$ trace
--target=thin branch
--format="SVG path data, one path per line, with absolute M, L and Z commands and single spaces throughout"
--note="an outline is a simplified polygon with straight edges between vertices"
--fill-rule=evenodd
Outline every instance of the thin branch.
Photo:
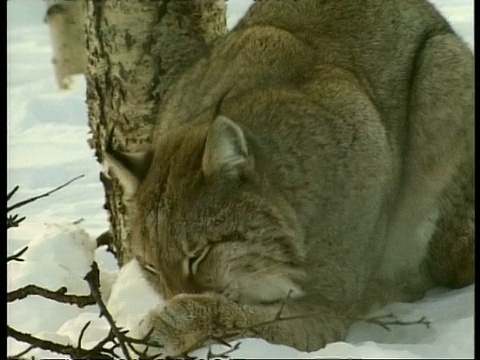
M 302 314 L 289 316 L 282 317 L 284 316 L 276 316 L 273 319 L 260 322 L 247 326 L 237 327 L 232 329 L 233 333 L 229 334 L 229 336 L 233 336 L 242 335 L 242 336 L 248 331 L 256 332 L 255 328 L 264 326 L 279 322 L 299 319 L 308 318 L 324 314 L 321 312 L 313 312 L 309 313 Z
M 22 299 L 28 296 L 33 295 L 38 295 L 48 299 L 54 300 L 61 303 L 74 304 L 81 308 L 86 306 L 95 304 L 95 298 L 91 295 L 84 296 L 70 295 L 66 294 L 68 288 L 62 287 L 55 291 L 50 290 L 34 285 L 29 285 L 7 293 L 7 302 L 11 302 Z
M 397 316 L 392 313 L 388 313 L 390 314 L 376 316 L 367 318 L 363 318 L 362 320 L 379 326 L 383 328 L 388 331 L 391 331 L 390 326 L 395 325 L 403 326 L 420 324 L 426 326 L 427 330 L 430 328 L 431 322 L 427 320 L 425 316 L 424 316 L 417 320 L 409 321 L 405 321 L 399 320 Z
M 280 318 L 282 313 L 283 313 L 284 308 L 286 303 L 289 299 L 292 293 L 293 293 L 293 289 L 290 289 L 285 300 L 281 301 L 281 305 L 277 313 L 275 318 Z
M 211 350 L 211 345 L 209 348 L 206 357 L 207 360 L 218 358 L 229 358 L 229 355 L 233 352 L 239 349 L 241 342 L 236 342 L 233 346 L 228 343 L 224 342 L 222 343 L 226 345 L 230 348 L 220 353 L 213 353 Z
M 99 273 L 97 262 L 93 262 L 91 267 L 91 271 L 88 272 L 84 278 L 87 282 L 90 288 L 91 293 L 95 301 L 100 309 L 100 316 L 104 316 L 108 322 L 114 335 L 118 338 L 122 336 L 121 330 L 117 327 L 112 316 L 108 311 L 103 301 L 99 290 L 100 286 Z M 124 355 L 127 360 L 131 360 L 129 352 L 125 344 L 120 340 L 120 346 Z
M 85 176 L 83 175 L 79 175 L 54 189 L 47 192 L 43 194 L 24 200 L 21 201 L 9 207 L 7 207 L 7 213 L 15 209 L 20 207 L 37 200 L 41 198 L 46 197 L 54 193 L 67 186 L 73 182 Z M 11 197 L 13 191 L 9 194 L 7 194 Z
M 17 186 L 16 186 L 8 193 L 7 194 L 7 203 L 19 188 L 18 184 Z
M 21 249 L 21 250 L 16 253 L 12 255 L 7 257 L 7 263 L 11 261 L 17 261 L 22 262 L 25 260 L 20 257 L 26 252 L 27 249 L 28 251 L 28 245 Z
M 102 299 L 100 291 L 99 274 L 98 266 L 96 262 L 92 262 L 91 270 L 84 278 L 90 286 L 91 293 L 97 304 L 100 310 L 100 316 L 104 316 L 109 324 L 113 335 L 118 340 L 118 344 L 121 348 L 126 360 L 130 360 L 131 357 L 127 347 L 131 349 L 136 355 L 145 356 L 149 346 L 157 347 L 163 347 L 159 344 L 148 341 L 153 330 L 148 332 L 146 336 L 142 339 L 137 339 L 127 336 L 128 330 L 123 330 L 118 327 Z M 134 347 L 133 344 L 147 345 L 147 349 L 141 352 Z M 156 357 L 162 353 L 153 355 Z
M 161 352 L 148 356 L 147 353 L 150 347 L 154 347 L 158 348 L 163 346 L 149 341 L 151 335 L 154 329 L 152 328 L 142 339 L 138 339 L 132 338 L 123 333 L 121 339 L 126 342 L 129 347 L 136 355 L 140 356 L 140 359 L 146 360 L 155 359 L 163 353 Z M 134 344 L 140 344 L 146 346 L 141 352 L 132 345 Z
M 93 347 L 92 349 L 88 350 L 88 354 L 84 355 L 81 359 L 117 359 L 118 357 L 114 350 L 118 347 L 115 342 L 114 336 L 111 330 L 110 330 L 108 335 Z M 110 348 L 106 348 L 105 345 L 110 342 L 113 344 Z M 78 344 L 76 348 L 79 348 Z
M 88 321 L 83 327 L 80 332 L 77 343 L 77 348 L 82 348 L 82 343 L 83 337 L 85 333 L 86 330 L 91 323 L 91 321 Z
M 31 345 L 24 350 L 19 353 L 8 357 L 8 359 L 18 359 L 25 355 L 33 349 L 36 347 L 32 345 Z
M 284 321 L 321 316 L 323 312 L 313 312 L 289 316 L 283 316 L 282 314 L 284 310 L 285 304 L 291 293 L 289 293 L 285 301 L 282 302 L 278 312 L 275 315 L 273 319 L 260 322 L 246 326 L 238 326 L 231 329 L 222 329 L 220 334 L 211 334 L 207 336 L 207 339 L 214 340 L 224 345 L 232 347 L 225 339 L 232 339 L 236 337 L 241 337 L 250 332 L 258 335 L 255 329 L 256 328 L 282 321 Z M 429 328 L 431 323 L 424 317 L 414 321 L 404 321 L 400 320 L 393 313 L 368 318 L 356 317 L 350 319 L 356 321 L 363 320 L 380 326 L 390 332 L 389 326 L 396 325 L 404 326 L 421 324 Z M 215 357 L 225 357 L 238 348 L 239 343 L 236 343 L 233 347 L 233 349 L 229 349 L 224 352 L 225 353 L 213 354 L 210 347 L 208 351 L 207 358 Z M 193 350 L 193 346 L 192 348 L 187 351 Z
M 399 320 L 397 316 L 392 313 L 373 317 L 367 318 L 357 317 L 353 319 L 357 321 L 360 320 L 376 324 L 384 328 L 389 331 L 391 330 L 387 326 L 395 325 L 403 326 L 420 324 L 424 325 L 429 329 L 431 322 L 427 321 L 425 316 L 417 320 L 413 321 L 405 321 Z M 246 331 L 251 330 L 256 327 L 268 325 L 276 322 L 299 319 L 309 317 L 313 317 L 317 316 L 322 315 L 322 312 L 314 312 L 290 316 L 281 317 L 281 312 L 279 311 L 274 319 L 261 322 L 244 327 L 239 327 L 233 330 L 242 330 Z M 380 320 L 385 318 L 386 319 L 394 319 L 392 320 Z M 280 309 L 283 310 L 283 307 Z
M 48 340 L 41 339 L 30 334 L 21 332 L 17 330 L 12 328 L 7 324 L 7 335 L 14 338 L 19 341 L 28 343 L 37 348 L 71 356 L 75 358 L 86 358 L 91 355 L 92 355 L 91 350 L 86 350 L 77 348 L 70 345 L 67 345 L 55 343 Z M 106 355 L 108 354 L 100 352 L 96 355 Z M 111 357 L 101 357 L 104 359 L 111 359 Z
M 211 336 L 211 339 L 217 342 L 222 345 L 229 347 L 232 347 L 229 342 L 219 337 L 213 336 Z
M 80 218 L 72 222 L 73 225 L 77 225 L 81 223 L 85 220 L 84 218 Z
M 23 222 L 26 218 L 25 216 L 20 218 L 18 214 L 14 214 L 16 215 L 8 215 L 7 218 L 7 229 L 8 229 L 12 227 L 17 227 L 19 226 L 21 222 Z
M 27 333 L 24 333 L 12 328 L 7 325 L 7 335 L 14 338 L 19 341 L 31 344 L 32 348 L 39 348 L 46 350 L 68 355 L 73 358 L 78 359 L 114 359 L 119 358 L 115 351 L 119 347 L 121 347 L 124 359 L 131 359 L 127 346 L 138 355 L 146 355 L 149 346 L 159 347 L 159 344 L 153 344 L 148 342 L 151 332 L 146 335 L 144 339 L 137 339 L 131 338 L 126 335 L 127 330 L 122 330 L 117 327 L 101 298 L 98 265 L 94 262 L 92 265 L 92 270 L 84 277 L 88 283 L 92 294 L 86 296 L 66 295 L 67 287 L 62 287 L 56 291 L 53 291 L 39 287 L 35 285 L 29 285 L 25 287 L 11 292 L 7 294 L 7 301 L 9 302 L 21 299 L 30 295 L 37 295 L 60 302 L 65 303 L 74 304 L 80 307 L 97 304 L 100 309 L 100 315 L 106 317 L 110 325 L 110 329 L 109 334 L 95 345 L 92 349 L 88 350 L 82 348 L 82 341 L 90 322 L 86 323 L 81 330 L 77 342 L 77 346 L 67 345 L 57 343 L 42 339 Z M 147 346 L 143 353 L 139 351 L 132 344 L 142 344 Z M 156 354 L 150 358 L 156 358 L 161 354 Z M 111 342 L 111 346 L 105 346 Z

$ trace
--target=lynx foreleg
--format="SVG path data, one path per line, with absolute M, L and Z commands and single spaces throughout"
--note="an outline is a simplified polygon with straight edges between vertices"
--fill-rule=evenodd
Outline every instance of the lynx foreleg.
M 289 345 L 303 351 L 312 351 L 324 347 L 327 343 L 340 340 L 345 337 L 349 320 L 345 317 L 319 305 L 308 305 L 299 301 L 281 302 L 270 304 L 242 304 L 234 302 L 219 294 L 182 294 L 176 296 L 157 309 L 152 310 L 142 324 L 142 329 L 146 333 L 152 329 L 151 340 L 163 346 L 163 354 L 171 356 L 183 354 L 213 339 L 231 340 L 242 337 L 255 337 L 262 338 L 270 342 Z

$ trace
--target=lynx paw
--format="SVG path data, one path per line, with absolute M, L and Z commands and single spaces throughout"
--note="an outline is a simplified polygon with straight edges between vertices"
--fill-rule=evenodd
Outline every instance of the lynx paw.
M 203 295 L 185 294 L 181 294 L 172 298 L 163 305 L 156 308 L 150 311 L 145 319 L 140 323 L 141 332 L 145 335 L 152 330 L 149 340 L 160 345 L 163 356 L 176 356 L 184 354 L 202 345 L 212 333 L 213 320 L 218 308 L 218 299 L 216 295 L 202 294 Z

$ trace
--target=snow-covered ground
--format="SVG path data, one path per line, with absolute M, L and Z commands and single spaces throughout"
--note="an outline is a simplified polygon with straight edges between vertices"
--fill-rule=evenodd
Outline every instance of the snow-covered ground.
M 51 50 L 48 29 L 43 22 L 44 5 L 41 1 L 10 0 L 7 4 L 7 64 L 8 72 L 7 123 L 8 165 L 7 190 L 20 186 L 11 203 L 43 193 L 78 175 L 85 176 L 58 192 L 19 209 L 19 213 L 27 218 L 20 227 L 8 230 L 8 255 L 12 254 L 25 245 L 30 247 L 23 257 L 26 261 L 8 263 L 8 291 L 29 284 L 35 284 L 56 290 L 61 286 L 67 286 L 68 292 L 80 295 L 90 293 L 87 284 L 83 279 L 93 259 L 98 261 L 102 276 L 102 291 L 110 311 L 121 325 L 132 326 L 138 323 L 147 310 L 160 300 L 142 279 L 136 264 L 132 263 L 118 271 L 113 258 L 103 248 L 95 249 L 94 239 L 108 227 L 106 212 L 102 208 L 104 200 L 103 189 L 98 178 L 100 169 L 87 145 L 88 132 L 85 99 L 85 83 L 82 77 L 75 77 L 75 87 L 69 92 L 57 91 L 51 61 Z M 255 357 L 284 358 L 367 358 L 472 358 L 474 354 L 474 285 L 458 290 L 434 289 L 422 300 L 412 304 L 398 303 L 381 310 L 386 313 L 392 312 L 404 321 L 415 320 L 424 316 L 432 323 L 429 329 L 423 325 L 393 326 L 389 332 L 374 324 L 359 322 L 352 327 L 345 342 L 334 343 L 319 351 L 307 354 L 285 346 L 273 345 L 258 339 L 244 339 L 232 357 L 241 358 Z M 7 321 L 10 326 L 43 338 L 75 344 L 80 331 L 87 321 L 92 321 L 83 338 L 84 347 L 95 343 L 109 331 L 104 318 L 99 318 L 97 306 L 89 306 L 82 309 L 68 305 L 63 305 L 35 296 L 8 304 Z M 438 0 L 434 2 L 473 49 L 473 0 Z M 242 0 L 228 0 L 229 24 L 234 23 L 246 9 L 249 2 Z M 8 354 L 13 355 L 25 349 L 26 345 L 8 338 Z M 41 358 L 65 358 L 42 350 L 33 350 L 28 354 Z M 190 354 L 205 358 L 207 349 L 201 349 Z M 78 226 L 71 224 L 82 219 Z M 221 352 L 220 345 L 214 352 Z

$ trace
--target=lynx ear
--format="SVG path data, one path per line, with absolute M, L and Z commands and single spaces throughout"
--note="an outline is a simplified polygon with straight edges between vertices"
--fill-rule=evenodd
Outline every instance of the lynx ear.
M 202 162 L 202 170 L 206 176 L 220 172 L 229 176 L 238 176 L 242 171 L 249 160 L 249 153 L 246 139 L 242 130 L 235 122 L 224 116 L 218 116 L 210 126 L 208 130 Z
M 127 198 L 131 198 L 135 193 L 141 180 L 144 178 L 150 166 L 152 158 L 152 151 L 129 153 L 124 153 L 114 150 L 112 146 L 113 128 L 107 140 L 105 148 L 103 164 L 105 169 L 104 172 L 108 174 L 109 171 L 115 174 L 122 186 L 126 194 Z

